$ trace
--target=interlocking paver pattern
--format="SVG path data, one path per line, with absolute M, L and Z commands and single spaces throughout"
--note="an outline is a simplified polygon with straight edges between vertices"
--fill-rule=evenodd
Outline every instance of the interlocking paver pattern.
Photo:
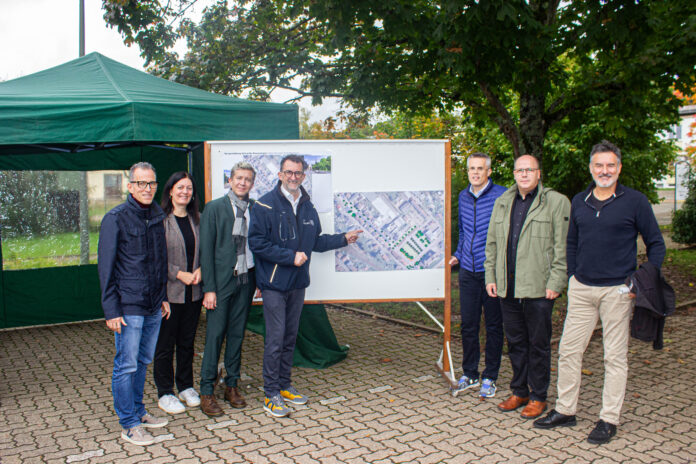
M 151 432 L 162 441 L 144 448 L 122 442 L 110 391 L 113 337 L 102 321 L 0 332 L 0 463 L 197 463 L 201 462 L 258 463 L 462 463 L 466 462 L 563 463 L 684 463 L 696 461 L 696 407 L 693 402 L 696 379 L 696 316 L 678 315 L 667 320 L 665 351 L 653 351 L 651 345 L 631 340 L 629 379 L 621 426 L 617 438 L 600 448 L 584 441 L 598 416 L 603 376 L 601 337 L 592 338 L 583 367 L 592 374 L 583 376 L 577 427 L 540 432 L 516 413 L 500 413 L 495 405 L 509 393 L 510 362 L 504 357 L 497 398 L 481 401 L 473 391 L 453 399 L 434 367 L 440 351 L 441 337 L 360 315 L 329 308 L 329 315 L 339 340 L 352 346 L 347 360 L 325 370 L 294 368 L 294 384 L 311 399 L 306 407 L 297 407 L 291 418 L 273 419 L 262 411 L 262 336 L 248 333 L 244 348 L 242 388 L 250 405 L 244 410 L 234 409 L 222 401 L 222 390 L 216 391 L 226 415 L 212 420 L 195 408 L 170 418 L 169 426 Z M 156 390 L 149 374 L 145 400 L 150 412 L 164 414 L 156 406 Z M 196 351 L 202 353 L 205 325 L 203 319 L 196 340 Z M 456 364 L 459 359 L 459 340 L 451 342 Z M 552 402 L 555 395 L 555 368 L 550 393 Z M 195 357 L 194 372 L 199 372 L 201 358 Z M 554 366 L 558 357 L 554 347 Z

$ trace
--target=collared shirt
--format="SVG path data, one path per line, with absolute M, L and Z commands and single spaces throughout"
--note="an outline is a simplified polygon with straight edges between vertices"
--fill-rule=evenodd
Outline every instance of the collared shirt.
M 492 180 L 488 179 L 487 183 L 481 188 L 476 192 L 474 192 L 473 188 L 470 184 L 469 191 L 475 198 L 478 198 L 488 186 L 491 182 L 491 181 Z
M 253 255 L 249 247 L 248 239 L 246 242 L 245 251 L 247 266 L 248 270 L 254 267 L 254 260 Z M 247 208 L 244 214 L 246 220 L 248 226 L 250 219 L 249 207 Z M 232 207 L 236 218 L 237 212 L 237 208 L 235 204 L 231 201 Z
M 511 210 L 510 223 L 510 229 L 507 250 L 508 286 L 507 293 L 508 296 L 513 297 L 514 293 L 514 286 L 517 250 L 520 234 L 531 205 L 538 193 L 538 185 L 523 198 L 518 190 L 515 196 Z
M 297 207 L 302 196 L 302 191 L 298 189 L 299 194 L 296 199 L 294 197 L 292 193 L 290 193 L 281 183 L 281 191 L 285 197 L 289 201 L 292 206 L 294 214 L 296 215 L 297 213 Z

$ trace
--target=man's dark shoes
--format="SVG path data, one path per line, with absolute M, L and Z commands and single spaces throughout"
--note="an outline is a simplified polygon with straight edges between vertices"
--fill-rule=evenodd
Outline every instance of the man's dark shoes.
M 225 390 L 224 396 L 225 400 L 229 402 L 232 407 L 237 408 L 242 408 L 246 407 L 247 403 L 243 397 L 239 392 L 237 387 L 231 387 L 227 386 Z
M 551 429 L 557 427 L 568 427 L 577 425 L 576 415 L 565 415 L 558 412 L 553 408 L 545 417 L 536 420 L 533 424 L 534 428 L 547 429 Z
M 587 441 L 592 444 L 604 444 L 609 442 L 614 435 L 615 437 L 617 430 L 617 426 L 606 422 L 602 420 L 599 420 L 596 426 L 589 435 Z
M 200 395 L 200 408 L 202 412 L 210 417 L 216 417 L 221 416 L 225 413 L 218 404 L 215 399 L 214 395 Z
M 512 394 L 509 398 L 499 404 L 498 403 L 498 408 L 502 411 L 507 412 L 515 410 L 522 406 L 526 405 L 529 401 L 529 398 L 523 398 Z

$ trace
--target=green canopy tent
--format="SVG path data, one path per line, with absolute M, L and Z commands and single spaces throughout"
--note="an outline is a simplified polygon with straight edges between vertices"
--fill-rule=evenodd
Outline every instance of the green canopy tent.
M 131 68 L 97 53 L 92 54 L 31 75 L 0 83 L 0 171 L 70 171 L 125 170 L 137 161 L 148 161 L 156 167 L 160 181 L 179 169 L 190 171 L 203 190 L 203 140 L 220 140 L 298 139 L 299 135 L 298 108 L 294 105 L 249 101 L 215 94 L 171 82 Z M 86 265 L 17 270 L 0 270 L 0 328 L 103 318 L 96 265 Z

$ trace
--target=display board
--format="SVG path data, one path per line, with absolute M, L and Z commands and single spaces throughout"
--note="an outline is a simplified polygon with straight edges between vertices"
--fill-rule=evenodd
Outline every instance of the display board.
M 443 300 L 449 292 L 447 262 L 450 255 L 449 144 L 446 140 L 319 140 L 305 141 L 290 140 L 286 141 L 206 141 L 206 202 L 226 194 L 231 166 L 242 160 L 252 163 L 258 173 L 250 196 L 256 199 L 277 185 L 280 159 L 287 154 L 302 155 L 310 166 L 303 184 L 318 212 L 324 233 L 338 233 L 356 229 L 364 231 L 357 243 L 335 251 L 313 254 L 310 269 L 311 284 L 306 293 L 307 302 L 334 302 L 400 300 Z

